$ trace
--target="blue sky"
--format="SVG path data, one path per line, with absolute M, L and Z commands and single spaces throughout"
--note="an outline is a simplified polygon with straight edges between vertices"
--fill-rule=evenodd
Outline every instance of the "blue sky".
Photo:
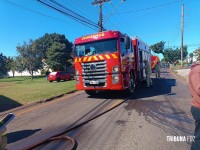
M 188 45 L 188 51 L 191 52 L 200 46 L 200 42 L 199 38 L 200 32 L 200 1 L 198 0 L 126 0 L 125 2 L 121 2 L 121 0 L 111 0 L 111 2 L 104 3 L 103 9 L 104 21 L 104 27 L 108 30 L 118 30 L 129 35 L 130 37 L 138 36 L 149 45 L 162 41 L 166 42 L 165 47 L 180 47 L 180 25 L 181 7 L 183 3 L 185 7 L 185 18 L 184 23 L 185 27 L 184 36 L 184 44 Z M 42 36 L 46 33 L 55 33 L 64 34 L 70 42 L 74 42 L 75 38 L 85 35 L 95 33 L 97 31 L 81 24 L 43 5 L 35 0 L 0 0 L 0 52 L 7 56 L 17 56 L 16 46 L 30 39 L 36 39 Z M 99 12 L 99 7 L 91 4 L 92 0 L 56 0 L 60 3 L 77 13 L 94 22 L 98 22 Z

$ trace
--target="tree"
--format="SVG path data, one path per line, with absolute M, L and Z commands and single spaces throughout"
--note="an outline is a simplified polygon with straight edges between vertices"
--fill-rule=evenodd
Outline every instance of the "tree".
M 157 43 L 150 46 L 150 47 L 152 50 L 153 51 L 156 53 L 159 53 L 163 54 L 164 50 L 164 46 L 165 42 L 163 41 L 161 41 Z
M 17 72 L 22 73 L 25 69 L 24 65 L 22 61 L 22 58 L 21 60 L 19 56 L 17 57 L 8 57 L 7 60 L 7 66 L 8 70 L 12 72 L 13 78 L 14 78 L 16 70 L 17 71 L 19 71 Z
M 57 43 L 59 42 L 54 42 L 48 50 L 47 53 L 47 59 L 46 61 L 50 68 L 54 70 L 55 71 L 60 70 L 64 70 L 64 66 L 66 65 L 66 56 L 67 58 L 66 46 L 65 44 Z
M 13 76 L 14 79 L 15 71 L 17 71 L 17 69 L 16 58 L 12 57 L 8 57 L 7 60 L 7 62 L 8 70 L 12 72 Z
M 26 68 L 31 75 L 33 80 L 33 75 L 34 71 L 39 71 L 37 70 L 42 68 L 42 54 L 40 50 L 41 49 L 38 49 L 34 41 L 33 40 L 29 40 L 29 42 L 24 42 L 23 45 L 18 45 L 17 48 L 17 52 L 19 53 L 19 57 L 20 57 L 23 64 L 25 68 L 25 70 Z
M 8 70 L 7 65 L 7 57 L 2 54 L 4 53 L 0 53 L 0 77 L 6 75 L 7 75 Z
M 171 63 L 175 63 L 179 60 L 181 59 L 181 50 L 178 48 L 174 49 L 170 48 L 169 49 L 165 49 L 163 54 L 166 61 Z M 183 49 L 183 59 L 185 59 L 186 58 L 188 53 L 187 50 L 187 46 L 184 46 Z
M 23 62 L 23 59 L 19 56 L 17 56 L 16 59 L 16 71 L 19 71 L 17 72 L 22 73 L 26 68 Z
M 51 47 L 54 42 L 60 43 L 61 44 L 65 44 L 67 53 L 70 54 L 72 53 L 72 46 L 73 44 L 66 39 L 65 35 L 61 34 L 54 33 L 50 34 L 47 34 L 47 33 L 42 37 L 40 38 L 35 41 L 37 48 L 40 49 L 40 50 L 42 54 L 44 59 L 48 58 L 47 57 L 47 50 Z
M 197 61 L 200 61 L 200 47 L 194 51 L 194 56 L 195 56 Z
M 189 56 L 189 63 L 192 64 L 193 62 L 193 58 L 194 54 L 192 53 L 190 53 Z

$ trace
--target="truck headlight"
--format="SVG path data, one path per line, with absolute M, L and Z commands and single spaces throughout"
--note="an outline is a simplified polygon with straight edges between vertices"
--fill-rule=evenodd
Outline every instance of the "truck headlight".
M 112 75 L 112 84 L 115 84 L 119 82 L 119 76 L 117 75 Z
M 119 67 L 118 66 L 114 66 L 112 69 L 113 72 L 118 72 L 119 71 Z
M 76 76 L 80 75 L 79 74 L 79 71 L 77 69 L 75 72 Z
M 113 80 L 117 82 L 119 81 L 119 77 L 117 76 L 113 76 Z

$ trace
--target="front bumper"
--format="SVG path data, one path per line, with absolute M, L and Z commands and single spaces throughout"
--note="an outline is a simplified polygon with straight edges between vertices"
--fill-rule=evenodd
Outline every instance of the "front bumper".
M 123 90 L 124 88 L 123 82 L 123 78 L 122 74 L 115 74 L 111 75 L 106 75 L 106 82 L 105 80 L 104 84 L 95 84 L 95 79 L 90 81 L 94 81 L 93 83 L 91 82 L 88 84 L 83 82 L 83 80 L 82 76 L 77 76 L 78 80 L 76 78 L 76 89 L 79 90 Z M 114 82 L 113 76 L 118 76 L 119 79 L 118 82 Z

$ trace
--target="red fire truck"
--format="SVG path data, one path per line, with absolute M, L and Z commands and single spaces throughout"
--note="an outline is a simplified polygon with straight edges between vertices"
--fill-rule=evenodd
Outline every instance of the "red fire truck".
M 138 81 L 144 80 L 146 76 L 144 68 L 142 70 L 144 59 L 151 61 L 150 56 L 150 47 L 141 40 L 137 38 L 131 38 L 125 34 L 118 31 L 107 31 L 94 34 L 83 36 L 75 40 L 74 57 L 74 62 L 76 78 L 76 90 L 84 90 L 89 95 L 94 95 L 97 91 L 104 90 L 126 90 L 129 94 L 133 94 L 135 88 Z

